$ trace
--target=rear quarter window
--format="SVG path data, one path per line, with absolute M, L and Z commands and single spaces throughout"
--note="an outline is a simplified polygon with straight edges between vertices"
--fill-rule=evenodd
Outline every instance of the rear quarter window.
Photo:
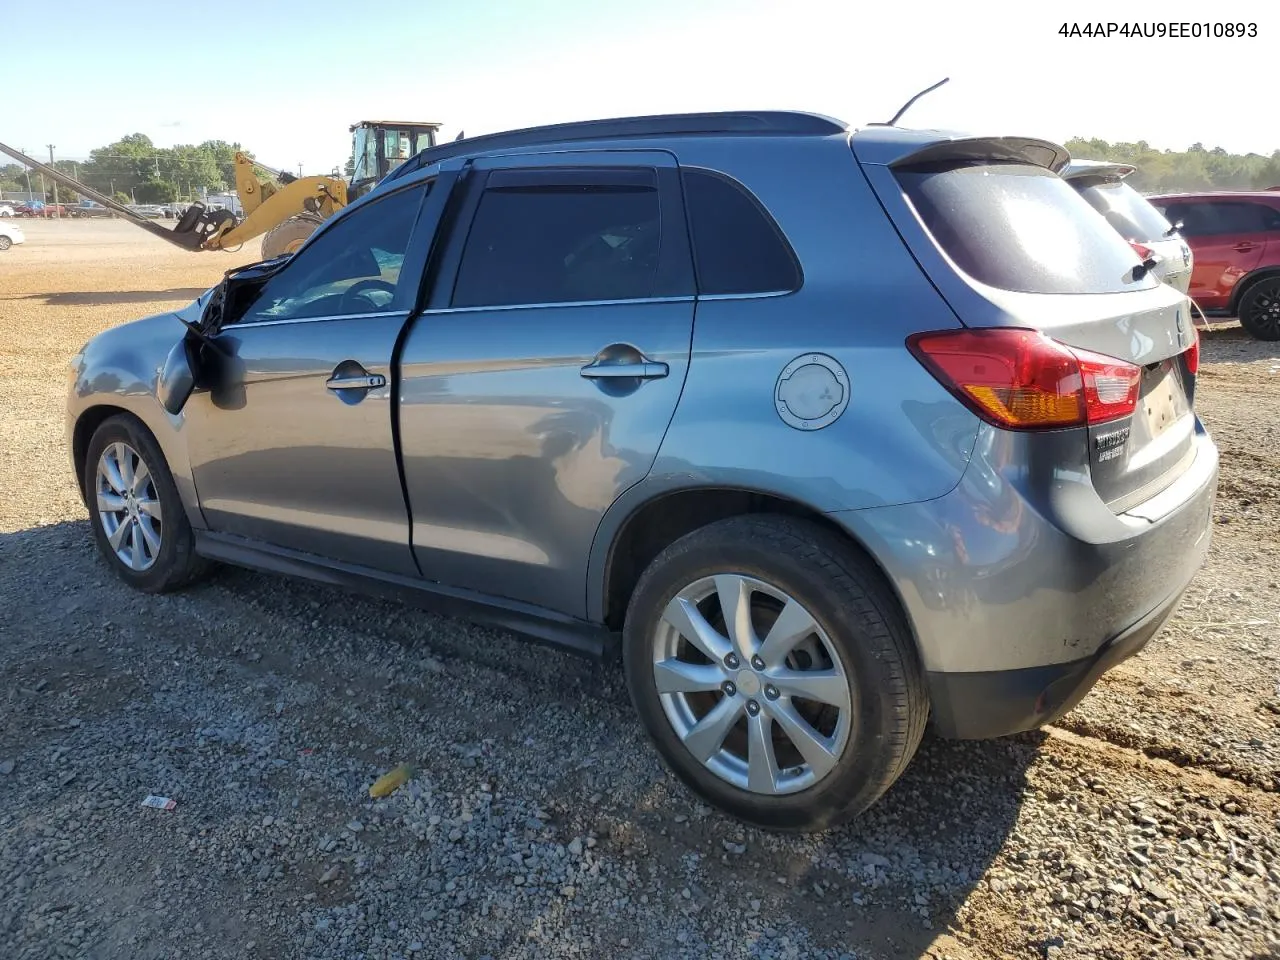
M 698 290 L 701 295 L 743 295 L 794 291 L 801 285 L 801 274 L 796 257 L 780 229 L 757 199 L 736 181 L 716 172 L 687 168 L 681 174 L 693 243 Z
M 1007 291 L 1049 294 L 1114 293 L 1153 288 L 1160 282 L 1150 274 L 1134 279 L 1137 256 L 1127 242 L 1062 178 L 1041 167 L 1011 163 L 979 163 L 968 165 L 903 169 L 895 174 L 913 208 L 937 245 L 965 273 L 981 283 Z

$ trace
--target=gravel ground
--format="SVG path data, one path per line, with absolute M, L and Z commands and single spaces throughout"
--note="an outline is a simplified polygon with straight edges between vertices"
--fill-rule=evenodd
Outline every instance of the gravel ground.
M 1280 572 L 1280 452 L 1273 412 L 1280 397 L 1280 351 L 1244 338 L 1233 324 L 1206 335 L 1199 406 L 1224 452 L 1212 555 L 1177 617 L 1141 656 L 1115 670 L 1056 728 L 986 744 L 926 740 L 907 775 L 865 818 L 848 828 L 809 837 L 778 837 L 745 828 L 703 806 L 664 771 L 633 716 L 618 672 L 494 632 L 305 583 L 231 569 L 187 593 L 156 598 L 128 592 L 96 556 L 67 465 L 61 424 L 65 359 L 96 330 L 182 302 L 255 253 L 186 255 L 121 223 L 29 223 L 30 242 L 0 257 L 0 475 L 9 480 L 0 508 L 0 958 L 479 958 L 564 956 L 866 958 L 1280 958 Z M 418 776 L 386 799 L 371 801 L 366 789 L 380 773 L 407 761 Z M 171 811 L 141 807 L 148 793 L 175 799 Z

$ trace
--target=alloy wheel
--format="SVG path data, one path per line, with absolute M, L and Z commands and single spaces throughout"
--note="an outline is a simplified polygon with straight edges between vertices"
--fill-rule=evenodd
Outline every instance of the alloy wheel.
M 1249 297 L 1250 302 L 1246 308 L 1250 314 L 1250 326 L 1269 339 L 1280 339 L 1280 283 L 1272 282 L 1260 285 Z
M 764 795 L 790 794 L 811 787 L 833 772 L 848 744 L 854 707 L 853 689 L 834 644 L 804 605 L 777 587 L 747 575 L 723 574 L 702 578 L 680 590 L 667 606 L 653 638 L 653 669 L 656 688 L 668 721 L 689 752 L 713 774 L 741 789 Z
M 149 468 L 138 452 L 125 442 L 113 442 L 106 447 L 99 458 L 95 475 L 95 494 L 100 521 L 109 544 L 118 559 L 132 571 L 143 572 L 153 566 L 158 558 L 163 540 L 163 517 L 158 492 Z

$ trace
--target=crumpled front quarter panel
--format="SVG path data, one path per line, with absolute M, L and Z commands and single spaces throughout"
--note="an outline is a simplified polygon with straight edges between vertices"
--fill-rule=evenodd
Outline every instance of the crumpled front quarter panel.
M 197 301 L 177 312 L 154 315 L 107 330 L 88 341 L 71 360 L 68 381 L 66 432 L 68 456 L 72 457 L 75 423 L 87 412 L 98 406 L 115 407 L 134 415 L 146 425 L 161 447 L 190 521 L 197 529 L 205 526 L 192 480 L 184 432 L 185 418 L 167 414 L 156 398 L 156 382 L 169 351 L 187 332 L 179 317 L 195 321 L 201 312 Z

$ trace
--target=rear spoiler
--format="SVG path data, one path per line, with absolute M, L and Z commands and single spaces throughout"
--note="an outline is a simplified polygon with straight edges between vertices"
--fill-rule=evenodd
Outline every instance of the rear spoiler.
M 1059 173 L 1063 178 L 1074 181 L 1084 180 L 1101 182 L 1110 181 L 1121 181 L 1136 172 L 1137 168 L 1132 165 L 1118 162 L 1086 161 L 1073 160 Z
M 888 164 L 892 168 L 898 168 L 954 162 L 982 161 L 1013 162 L 1043 167 L 1057 174 L 1070 160 L 1070 153 L 1063 147 L 1042 139 L 1013 137 L 975 137 L 941 141 L 900 157 Z
M 977 136 L 952 131 L 903 129 L 875 123 L 858 130 L 851 135 L 851 145 L 859 162 L 896 168 L 930 164 L 960 163 L 976 161 L 1013 162 L 1042 167 L 1057 174 L 1070 160 L 1070 153 L 1061 145 L 1037 138 L 1002 136 Z

